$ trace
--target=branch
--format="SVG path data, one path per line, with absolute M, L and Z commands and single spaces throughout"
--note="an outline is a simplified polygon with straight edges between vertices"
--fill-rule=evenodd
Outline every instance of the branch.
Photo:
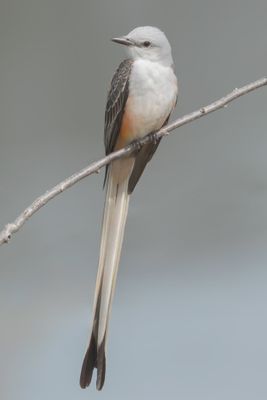
M 149 135 L 131 144 L 120 150 L 114 152 L 93 163 L 69 177 L 49 190 L 39 197 L 16 218 L 14 222 L 7 224 L 4 229 L 0 232 L 0 245 L 9 241 L 13 233 L 17 232 L 31 216 L 55 197 L 84 178 L 94 173 L 98 173 L 101 168 L 113 161 L 120 158 L 124 158 L 128 156 L 136 150 L 136 145 L 141 146 L 145 144 L 168 135 L 173 130 L 183 125 L 187 124 L 212 112 L 225 107 L 234 100 L 259 88 L 267 85 L 267 78 L 263 78 L 239 88 L 234 89 L 232 92 L 218 100 L 198 110 L 184 116 L 165 126 L 153 135 Z

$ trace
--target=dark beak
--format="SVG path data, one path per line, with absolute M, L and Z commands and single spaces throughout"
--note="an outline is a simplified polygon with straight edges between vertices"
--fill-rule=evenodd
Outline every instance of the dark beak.
M 111 39 L 113 42 L 128 46 L 130 46 L 134 44 L 133 41 L 126 37 L 119 37 L 117 38 L 113 38 Z

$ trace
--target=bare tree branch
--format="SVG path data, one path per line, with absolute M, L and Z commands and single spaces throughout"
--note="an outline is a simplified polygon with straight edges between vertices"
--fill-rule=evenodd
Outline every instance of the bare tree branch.
M 69 177 L 49 190 L 39 197 L 16 218 L 14 222 L 7 224 L 4 229 L 0 232 L 0 245 L 9 241 L 13 233 L 17 232 L 31 216 L 55 197 L 84 178 L 94 173 L 96 173 L 104 166 L 110 163 L 111 161 L 128 156 L 136 150 L 136 146 L 141 146 L 156 139 L 169 135 L 170 132 L 181 126 L 189 123 L 210 113 L 227 106 L 232 101 L 250 92 L 267 85 L 267 78 L 263 78 L 239 88 L 234 89 L 231 93 L 210 104 L 182 117 L 167 125 L 153 135 L 149 135 L 131 144 L 120 150 L 114 152 L 93 163 Z

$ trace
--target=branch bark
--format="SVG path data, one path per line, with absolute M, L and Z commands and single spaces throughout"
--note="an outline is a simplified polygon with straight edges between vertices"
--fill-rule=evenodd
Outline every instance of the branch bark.
M 236 88 L 230 93 L 216 101 L 206 106 L 202 107 L 198 110 L 185 115 L 164 127 L 157 132 L 153 136 L 149 135 L 131 144 L 120 150 L 114 152 L 91 164 L 58 184 L 40 196 L 15 219 L 13 223 L 8 223 L 0 233 L 0 246 L 4 243 L 8 243 L 11 238 L 12 234 L 18 231 L 31 216 L 55 197 L 84 178 L 94 173 L 98 173 L 101 168 L 113 161 L 117 159 L 126 157 L 135 151 L 137 143 L 140 147 L 141 146 L 156 139 L 169 135 L 171 131 L 177 128 L 227 106 L 230 102 L 259 88 L 267 85 L 267 78 L 263 78 L 246 85 L 240 88 Z

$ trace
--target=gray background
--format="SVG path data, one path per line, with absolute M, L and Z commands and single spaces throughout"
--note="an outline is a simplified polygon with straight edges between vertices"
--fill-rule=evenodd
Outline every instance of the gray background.
M 132 197 L 110 329 L 106 385 L 101 393 L 96 392 L 94 385 L 85 392 L 78 387 L 80 368 L 88 336 L 96 271 L 104 194 L 102 190 L 103 173 L 85 180 L 53 201 L 32 218 L 7 246 L 1 247 L 0 310 L 1 319 L 0 342 L 0 396 L 2 400 L 83 399 L 243 399 L 267 399 L 267 316 L 266 312 L 267 290 L 267 177 L 266 90 L 262 89 L 239 100 L 226 109 L 182 128 L 163 142 Z M 109 42 L 111 37 L 127 33 L 136 26 L 147 24 L 158 26 L 165 31 L 172 45 L 180 84 L 180 96 L 174 118 L 214 100 L 233 89 L 266 74 L 267 0 L 164 0 L 111 0 L 107 1 L 71 0 L 0 0 L 0 226 L 10 221 L 38 195 L 72 173 L 103 155 L 103 121 L 106 95 L 113 72 L 124 55 L 122 47 Z

